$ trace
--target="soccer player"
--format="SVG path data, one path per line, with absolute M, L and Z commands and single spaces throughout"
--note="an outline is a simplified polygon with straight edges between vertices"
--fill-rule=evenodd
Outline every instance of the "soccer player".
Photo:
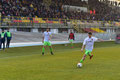
M 9 32 L 9 28 L 6 33 L 7 40 L 6 47 L 7 48 L 9 48 L 10 42 L 12 38 L 12 35 L 10 31 Z
M 71 44 L 71 48 L 73 48 L 73 42 L 75 39 L 74 32 L 73 34 L 72 30 L 70 30 L 69 38 L 68 39 Z
M 84 47 L 85 49 L 85 53 L 83 57 L 80 61 L 80 63 L 84 63 L 83 62 L 88 54 L 90 57 L 91 60 L 93 56 L 91 53 L 93 49 L 94 43 L 94 42 L 98 40 L 99 41 L 104 41 L 101 39 L 99 39 L 95 37 L 93 37 L 91 32 L 89 32 L 88 35 L 87 39 L 86 37 L 83 43 L 83 45 L 81 50 L 83 53 Z
M 46 29 L 46 30 L 43 35 L 43 39 L 42 42 L 44 43 L 43 46 L 42 51 L 42 55 L 44 55 L 46 45 L 47 46 L 49 46 L 51 54 L 52 56 L 53 54 L 52 46 L 50 42 L 50 41 L 52 37 L 52 35 L 50 31 L 48 30 L 50 29 Z

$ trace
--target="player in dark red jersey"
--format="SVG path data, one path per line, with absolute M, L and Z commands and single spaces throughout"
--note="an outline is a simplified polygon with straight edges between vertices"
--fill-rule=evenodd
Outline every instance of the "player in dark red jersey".
M 68 40 L 69 40 L 71 44 L 71 48 L 73 48 L 73 42 L 75 39 L 74 33 L 73 33 L 71 29 L 70 32 Z

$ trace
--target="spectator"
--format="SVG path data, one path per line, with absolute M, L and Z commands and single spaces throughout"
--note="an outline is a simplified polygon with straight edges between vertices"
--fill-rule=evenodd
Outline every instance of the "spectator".
M 119 18 L 119 14 L 115 13 L 116 11 L 117 10 L 113 10 L 110 6 L 109 8 L 109 5 L 98 1 L 99 0 L 89 0 L 88 5 L 85 1 L 79 0 L 80 1 L 74 0 L 52 0 L 52 2 L 51 2 L 49 7 L 47 7 L 43 1 L 44 0 L 0 0 L 0 11 L 2 14 L 2 16 L 13 16 L 30 17 L 35 17 L 35 16 L 43 18 L 57 18 L 68 19 L 66 18 L 72 19 L 76 19 L 93 20 L 102 20 L 104 17 L 104 20 L 115 20 Z M 84 6 L 85 5 L 89 6 L 90 11 L 91 10 L 95 10 L 95 14 L 91 14 L 91 16 L 89 13 L 85 12 L 79 10 L 78 12 L 70 11 L 65 12 L 63 8 L 62 10 L 62 5 Z

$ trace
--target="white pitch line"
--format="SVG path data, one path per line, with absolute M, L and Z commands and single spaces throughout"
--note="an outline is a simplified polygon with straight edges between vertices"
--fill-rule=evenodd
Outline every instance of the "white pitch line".
M 10 47 L 20 47 L 33 46 L 40 46 L 44 44 L 41 42 L 25 42 L 23 43 L 12 43 L 11 42 Z M 67 44 L 71 42 L 67 41 L 51 41 L 52 45 L 59 44 Z M 75 41 L 72 43 L 82 43 L 84 41 Z M 115 41 L 113 40 L 105 40 L 108 41 Z

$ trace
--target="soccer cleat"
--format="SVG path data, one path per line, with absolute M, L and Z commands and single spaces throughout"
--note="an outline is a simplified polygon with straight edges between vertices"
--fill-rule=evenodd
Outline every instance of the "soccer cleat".
M 90 59 L 92 59 L 93 55 L 92 56 L 91 54 Z
M 44 52 L 42 52 L 42 55 L 44 55 Z
M 52 51 L 51 54 L 52 55 L 54 55 Z

